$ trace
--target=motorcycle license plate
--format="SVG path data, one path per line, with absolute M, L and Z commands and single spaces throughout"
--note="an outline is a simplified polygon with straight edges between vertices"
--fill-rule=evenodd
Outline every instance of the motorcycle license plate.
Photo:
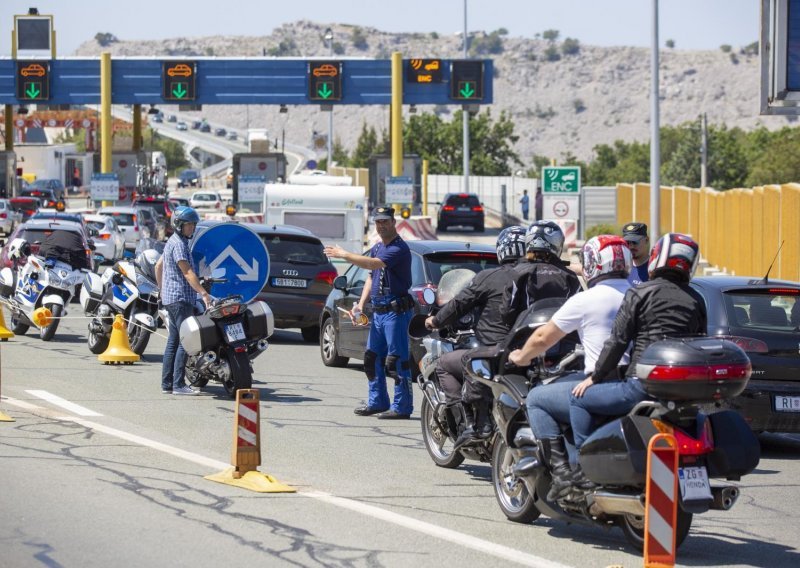
M 679 468 L 679 485 L 682 497 L 684 501 L 702 500 L 708 500 L 712 498 L 710 488 L 706 467 L 700 466 L 698 467 L 683 467 Z
M 225 325 L 225 331 L 227 339 L 230 342 L 242 341 L 245 340 L 245 336 L 242 323 L 233 323 L 235 324 Z

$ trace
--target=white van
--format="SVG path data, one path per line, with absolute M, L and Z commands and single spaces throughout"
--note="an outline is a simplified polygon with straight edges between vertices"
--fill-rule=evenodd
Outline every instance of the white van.
M 313 232 L 326 245 L 338 245 L 351 252 L 360 254 L 364 247 L 365 228 L 367 219 L 365 187 L 316 185 L 308 186 L 285 184 L 266 184 L 263 205 L 264 223 L 268 225 L 279 224 L 293 225 L 305 228 Z

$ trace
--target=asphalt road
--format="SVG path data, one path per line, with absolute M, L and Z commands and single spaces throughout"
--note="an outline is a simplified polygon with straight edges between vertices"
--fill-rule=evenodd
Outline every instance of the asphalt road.
M 352 414 L 366 392 L 365 378 L 358 365 L 332 370 L 321 365 L 317 346 L 303 343 L 297 330 L 278 330 L 268 351 L 255 362 L 255 384 L 261 395 L 262 471 L 299 490 L 296 494 L 259 494 L 202 479 L 229 465 L 233 430 L 233 405 L 220 386 L 209 386 L 201 396 L 183 397 L 160 394 L 160 364 L 165 338 L 153 337 L 142 362 L 129 366 L 103 366 L 86 348 L 85 319 L 64 319 L 53 342 L 45 343 L 31 333 L 0 344 L 2 392 L 1 410 L 16 421 L 0 423 L 0 566 L 216 566 L 234 563 L 241 566 L 506 566 L 577 567 L 640 566 L 643 560 L 627 546 L 621 531 L 576 527 L 542 518 L 531 526 L 507 522 L 494 501 L 487 464 L 467 463 L 454 471 L 435 467 L 423 447 L 418 416 L 419 392 L 415 392 L 416 411 L 409 421 L 384 421 Z M 733 510 L 699 516 L 677 559 L 684 566 L 798 566 L 798 480 L 800 476 L 800 437 L 764 436 L 764 454 L 757 472 L 741 481 L 742 497 Z M 78 304 L 72 304 L 69 316 L 80 316 Z

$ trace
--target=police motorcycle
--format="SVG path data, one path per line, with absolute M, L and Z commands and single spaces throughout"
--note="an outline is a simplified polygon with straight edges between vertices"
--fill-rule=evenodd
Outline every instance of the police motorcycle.
M 648 442 L 657 433 L 669 433 L 675 436 L 679 453 L 679 499 L 677 513 L 676 548 L 687 538 L 694 515 L 713 510 L 729 510 L 740 496 L 738 487 L 724 483 L 710 484 L 711 479 L 737 481 L 757 467 L 760 453 L 759 442 L 743 419 L 734 410 L 705 415 L 699 407 L 704 403 L 734 397 L 743 391 L 751 375 L 751 364 L 745 353 L 733 342 L 709 337 L 664 339 L 653 343 L 644 351 L 637 364 L 637 376 L 651 399 L 640 403 L 624 416 L 608 419 L 582 445 L 577 457 L 585 477 L 596 486 L 586 491 L 574 489 L 566 496 L 549 502 L 546 498 L 551 486 L 551 475 L 526 417 L 525 398 L 547 365 L 539 358 L 528 369 L 519 369 L 506 360 L 509 353 L 522 345 L 535 328 L 545 323 L 555 311 L 555 306 L 537 311 L 538 301 L 527 311 L 527 320 L 516 326 L 501 350 L 496 353 L 476 354 L 466 363 L 466 372 L 473 378 L 491 387 L 495 397 L 492 411 L 499 433 L 492 459 L 492 481 L 497 502 L 508 519 L 517 522 L 532 522 L 542 514 L 562 521 L 609 528 L 618 524 L 631 546 L 643 549 Z M 534 468 L 524 468 L 522 474 L 515 473 L 515 464 L 526 458 L 533 458 Z M 569 425 L 561 425 L 565 438 L 571 440 Z
M 456 449 L 454 444 L 466 425 L 462 405 L 450 406 L 446 404 L 445 394 L 435 372 L 438 360 L 444 354 L 457 349 L 472 349 L 480 347 L 473 330 L 474 319 L 472 314 L 467 314 L 449 327 L 433 331 L 425 328 L 425 319 L 448 302 L 470 283 L 475 274 L 471 269 L 456 269 L 448 272 L 441 278 L 436 292 L 427 287 L 423 292 L 423 301 L 433 308 L 431 314 L 416 314 L 409 324 L 409 335 L 416 340 L 421 339 L 425 353 L 419 362 L 420 374 L 415 378 L 423 394 L 420 411 L 422 434 L 426 449 L 436 465 L 446 468 L 456 468 L 466 459 L 488 462 L 491 458 L 494 433 L 487 438 L 480 439 Z
M 196 315 L 187 318 L 182 324 L 179 331 L 181 345 L 187 353 L 185 372 L 186 381 L 190 386 L 202 388 L 212 381 L 221 383 L 229 397 L 235 398 L 237 390 L 252 388 L 252 361 L 268 348 L 268 339 L 274 331 L 274 317 L 266 302 L 256 301 L 249 304 L 244 303 L 241 295 L 231 295 L 223 298 L 214 298 L 210 307 L 204 311 L 201 300 L 195 307 Z M 210 294 L 213 284 L 223 284 L 228 281 L 222 277 L 225 269 L 215 269 L 210 276 L 200 278 L 201 285 Z M 169 317 L 163 312 L 164 322 Z
M 156 282 L 155 265 L 161 255 L 159 251 L 152 249 L 140 250 L 132 262 L 128 256 L 113 264 L 100 275 L 91 272 L 86 274 L 80 294 L 80 302 L 85 314 L 93 318 L 89 322 L 88 346 L 91 353 L 102 354 L 108 348 L 115 315 L 120 314 L 125 318 L 130 348 L 138 355 L 143 354 L 157 325 L 158 288 Z
M 16 334 L 25 334 L 32 325 L 36 326 L 34 315 L 34 311 L 40 308 L 47 308 L 52 316 L 47 325 L 39 327 L 40 338 L 44 341 L 49 341 L 53 338 L 60 323 L 60 318 L 67 314 L 67 306 L 75 293 L 75 288 L 84 279 L 84 270 L 73 268 L 70 264 L 51 257 L 45 258 L 32 254 L 30 243 L 21 238 L 16 238 L 10 243 L 8 255 L 13 263 L 13 269 L 6 267 L 0 270 L 0 294 L 6 301 L 11 313 L 11 331 Z M 22 257 L 27 257 L 25 263 L 21 262 Z

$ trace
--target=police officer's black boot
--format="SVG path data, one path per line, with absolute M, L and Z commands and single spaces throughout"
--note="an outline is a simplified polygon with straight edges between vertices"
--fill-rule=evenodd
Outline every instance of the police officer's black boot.
M 477 417 L 475 429 L 478 437 L 482 439 L 485 439 L 491 436 L 493 429 L 492 423 L 490 418 L 489 407 L 488 403 L 481 401 L 476 403 Z
M 562 436 L 555 438 L 546 438 L 540 440 L 543 456 L 550 467 L 552 480 L 550 489 L 546 497 L 547 501 L 554 501 L 569 494 L 572 486 L 572 471 L 569 464 L 568 456 Z
M 458 450 L 464 445 L 477 439 L 477 434 L 475 430 L 475 419 L 473 410 L 470 404 L 463 405 L 464 421 L 464 429 L 454 443 L 454 450 Z

